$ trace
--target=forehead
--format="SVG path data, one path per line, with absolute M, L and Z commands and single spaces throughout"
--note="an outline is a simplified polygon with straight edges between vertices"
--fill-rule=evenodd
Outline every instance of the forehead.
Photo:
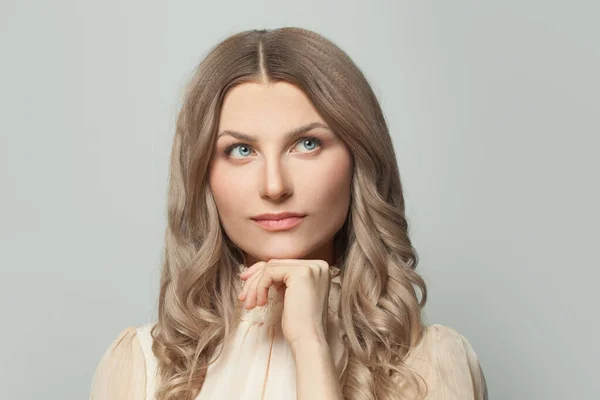
M 224 99 L 219 120 L 219 130 L 236 130 L 256 134 L 283 133 L 303 124 L 315 122 L 324 122 L 304 92 L 295 86 L 287 82 L 263 83 L 256 83 L 252 82 L 239 85 L 229 90 Z

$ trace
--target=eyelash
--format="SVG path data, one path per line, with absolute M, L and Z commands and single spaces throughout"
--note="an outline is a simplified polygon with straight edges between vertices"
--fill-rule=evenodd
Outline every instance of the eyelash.
M 239 146 L 246 146 L 250 148 L 252 148 L 252 146 L 242 142 L 237 142 L 227 147 L 223 152 L 224 156 L 231 157 L 231 154 L 232 150 Z M 296 143 L 296 145 L 301 142 L 305 140 L 311 140 L 315 142 L 317 146 L 322 146 L 323 143 L 321 139 L 314 137 L 309 136 L 299 139 Z M 317 149 L 313 149 L 307 152 L 310 153 L 316 150 Z

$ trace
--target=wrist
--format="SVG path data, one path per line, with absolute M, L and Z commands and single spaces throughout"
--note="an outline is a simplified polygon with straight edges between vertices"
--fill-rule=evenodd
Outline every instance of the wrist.
M 290 343 L 290 348 L 292 353 L 295 358 L 297 354 L 311 352 L 309 353 L 320 352 L 329 352 L 329 344 L 324 336 L 319 336 L 312 338 L 306 338 L 298 339 Z

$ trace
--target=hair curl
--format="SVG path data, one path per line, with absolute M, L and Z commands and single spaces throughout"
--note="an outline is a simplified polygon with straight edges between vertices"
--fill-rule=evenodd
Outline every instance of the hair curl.
M 350 210 L 345 224 L 335 238 L 342 278 L 339 313 L 344 329 L 345 355 L 337 372 L 344 398 L 356 400 L 397 398 L 404 393 L 427 394 L 426 382 L 404 362 L 409 350 L 421 340 L 424 328 L 420 313 L 427 299 L 426 283 L 416 271 L 418 256 L 409 239 L 402 188 L 392 141 L 378 101 L 363 73 L 341 49 L 324 37 L 308 30 L 297 28 L 283 28 L 274 30 L 250 30 L 233 35 L 211 49 L 196 69 L 187 87 L 178 116 L 171 156 L 168 195 L 168 222 L 166 230 L 164 260 L 160 286 L 158 323 L 152 328 L 153 344 L 152 349 L 158 360 L 158 383 L 156 397 L 161 400 L 193 399 L 202 387 L 210 361 L 221 354 L 217 350 L 236 324 L 236 309 L 239 280 L 235 274 L 244 257 L 222 229 L 207 179 L 223 98 L 229 89 L 244 82 L 267 82 L 286 81 L 303 90 L 326 122 L 349 148 L 354 162 Z M 419 288 L 422 297 L 419 302 L 414 285 Z

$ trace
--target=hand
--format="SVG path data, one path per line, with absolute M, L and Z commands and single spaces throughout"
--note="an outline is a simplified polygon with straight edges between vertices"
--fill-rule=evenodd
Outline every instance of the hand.
M 245 301 L 244 307 L 249 310 L 257 306 L 263 306 L 267 303 L 269 287 L 273 286 L 282 296 L 284 300 L 282 319 L 282 330 L 285 338 L 291 346 L 301 342 L 316 342 L 326 344 L 326 327 L 328 312 L 328 302 L 331 276 L 328 263 L 322 260 L 271 259 L 267 262 L 262 261 L 253 265 L 241 274 L 240 278 L 246 281 L 239 297 L 240 301 Z

